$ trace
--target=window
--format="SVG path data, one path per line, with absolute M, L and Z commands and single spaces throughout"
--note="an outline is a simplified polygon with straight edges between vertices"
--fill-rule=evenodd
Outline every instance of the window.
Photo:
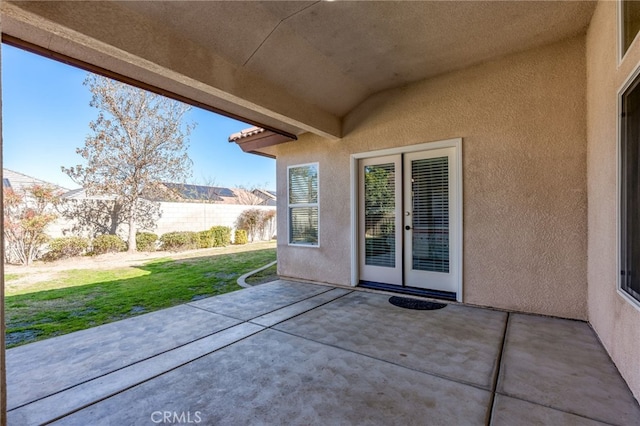
M 640 302 L 640 147 L 640 77 L 636 77 L 631 84 L 622 94 L 620 157 L 620 277 L 620 289 L 632 298 Z
M 640 1 L 634 0 L 623 0 L 618 4 L 621 9 L 622 39 L 622 57 L 625 54 L 633 42 L 640 29 Z
M 289 244 L 295 245 L 318 246 L 318 220 L 319 212 L 318 183 L 319 179 L 318 172 L 318 163 L 293 166 L 288 167 L 288 201 L 289 233 Z

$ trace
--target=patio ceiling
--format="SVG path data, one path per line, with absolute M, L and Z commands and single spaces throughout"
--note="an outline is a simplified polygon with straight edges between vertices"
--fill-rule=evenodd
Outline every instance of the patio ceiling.
M 333 139 L 341 137 L 341 119 L 367 98 L 380 91 L 401 86 L 508 54 L 554 42 L 584 32 L 595 7 L 595 2 L 568 1 L 544 2 L 515 1 L 509 2 L 329 2 L 325 1 L 295 2 L 266 1 L 262 2 L 11 2 L 2 3 L 2 32 L 15 38 L 123 75 L 265 126 L 295 134 L 309 131 Z

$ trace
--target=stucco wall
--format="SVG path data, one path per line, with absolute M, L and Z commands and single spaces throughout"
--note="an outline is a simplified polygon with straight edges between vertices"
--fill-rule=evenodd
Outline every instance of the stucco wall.
M 587 35 L 587 96 L 588 160 L 588 226 L 589 230 L 588 249 L 588 313 L 590 322 L 630 387 L 636 398 L 640 399 L 640 360 L 637 355 L 640 344 L 640 312 L 617 293 L 617 190 L 616 186 L 617 172 L 617 92 L 639 64 L 640 58 L 640 43 L 634 44 L 618 68 L 617 53 L 617 23 L 615 2 L 599 2 Z
M 320 172 L 320 248 L 288 247 L 287 242 L 287 214 L 279 214 L 279 274 L 286 276 L 347 285 L 350 280 L 350 154 L 459 137 L 463 137 L 464 245 L 463 282 L 465 303 L 581 319 L 586 319 L 586 202 L 585 39 L 581 36 L 545 47 L 510 56 L 401 88 L 382 92 L 370 98 L 348 115 L 344 122 L 344 138 L 334 142 L 306 133 L 298 141 L 276 146 L 271 151 L 277 155 L 278 193 L 286 194 L 286 169 L 288 165 L 319 161 Z M 286 197 L 279 197 L 280 212 L 286 212 Z

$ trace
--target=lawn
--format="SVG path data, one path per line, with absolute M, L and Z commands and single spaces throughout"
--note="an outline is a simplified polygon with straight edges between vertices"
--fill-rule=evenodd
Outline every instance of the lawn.
M 211 249 L 186 256 L 174 255 L 149 261 L 141 265 L 98 270 L 84 269 L 73 269 L 54 273 L 45 281 L 29 286 L 24 290 L 8 290 L 5 298 L 7 347 L 12 347 L 84 329 L 199 299 L 240 289 L 236 282 L 239 276 L 275 260 L 276 248 L 262 246 L 255 250 L 240 249 L 222 250 Z

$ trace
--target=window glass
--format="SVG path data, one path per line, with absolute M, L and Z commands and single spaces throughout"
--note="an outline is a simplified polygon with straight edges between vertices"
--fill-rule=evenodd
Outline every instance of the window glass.
M 318 207 L 292 207 L 290 210 L 290 244 L 302 244 L 317 245 L 318 239 Z
M 640 77 L 637 77 L 631 86 L 623 93 L 622 104 L 622 112 L 620 173 L 621 191 L 620 210 L 621 216 L 620 220 L 621 226 L 620 251 L 621 257 L 620 261 L 621 269 L 620 288 L 633 298 L 640 301 L 640 153 Z
M 288 216 L 289 220 L 289 243 L 294 244 L 318 246 L 318 222 L 319 211 L 318 198 L 318 164 L 311 164 L 309 165 L 295 166 L 288 168 L 288 184 L 289 190 L 288 194 L 289 212 Z
M 622 3 L 623 46 L 623 54 L 626 52 L 634 40 L 640 29 L 640 1 L 636 0 L 623 0 Z
M 364 217 L 365 261 L 366 265 L 396 268 L 396 217 L 395 193 L 396 172 L 394 162 L 383 164 L 377 164 L 364 166 Z

